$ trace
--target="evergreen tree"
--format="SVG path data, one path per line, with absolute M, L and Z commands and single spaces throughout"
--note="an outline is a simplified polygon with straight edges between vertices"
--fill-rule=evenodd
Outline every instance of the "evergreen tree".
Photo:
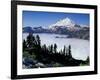
M 89 55 L 86 60 L 86 64 L 88 64 L 88 66 L 90 62 Z
M 57 53 L 57 46 L 58 45 L 54 44 L 54 53 Z
M 41 53 L 41 41 L 39 35 L 37 35 L 36 38 L 36 53 L 39 54 Z
M 46 45 L 45 43 L 42 47 L 43 51 L 46 52 L 47 48 L 46 49 Z
M 63 54 L 66 55 L 66 46 L 64 44 Z
M 53 45 L 50 46 L 51 50 L 50 52 L 53 53 Z
M 36 38 L 37 45 L 41 46 L 39 45 L 41 45 L 41 41 L 39 35 L 37 35 Z
M 51 45 L 49 46 L 48 47 L 49 54 L 50 52 L 52 55 L 53 51 L 53 45 Z
M 34 38 L 33 33 L 29 33 L 28 37 L 27 35 L 27 39 L 26 43 L 27 41 L 27 46 L 30 54 L 32 55 L 33 51 L 36 47 L 35 48 L 36 43 L 35 36 Z
M 69 54 L 69 50 L 70 49 L 66 48 L 66 56 L 70 55 Z
M 49 44 L 48 48 L 49 54 L 51 49 Z
M 24 52 L 27 47 L 26 42 L 27 41 L 23 40 L 23 50 Z
M 72 58 L 71 49 L 71 45 L 69 45 L 69 57 Z
M 59 53 L 62 54 L 63 54 L 63 50 L 61 49 Z
M 32 43 L 34 47 L 36 45 L 36 41 L 35 36 L 32 35 L 32 41 L 34 43 Z
M 28 37 L 27 35 L 27 44 L 28 48 L 31 48 L 33 45 L 33 37 L 32 33 L 29 33 Z

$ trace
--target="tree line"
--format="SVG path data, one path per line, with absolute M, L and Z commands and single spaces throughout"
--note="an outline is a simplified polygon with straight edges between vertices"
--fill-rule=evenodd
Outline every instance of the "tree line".
M 67 46 L 69 47 L 64 46 L 64 48 L 59 51 L 57 51 L 57 44 L 55 43 L 56 44 L 52 44 L 48 46 L 45 45 L 47 44 L 41 45 L 41 41 L 39 35 L 34 36 L 32 33 L 28 33 L 30 34 L 28 35 L 26 40 L 23 40 L 23 52 L 27 51 L 29 53 L 27 54 L 34 55 L 37 57 L 35 59 L 39 61 L 40 62 L 45 63 L 43 64 L 48 64 L 52 62 L 53 60 L 53 62 L 57 62 L 65 66 L 78 66 L 82 63 L 83 64 L 87 63 L 85 62 L 87 61 L 77 60 L 72 57 L 71 49 L 71 45 Z

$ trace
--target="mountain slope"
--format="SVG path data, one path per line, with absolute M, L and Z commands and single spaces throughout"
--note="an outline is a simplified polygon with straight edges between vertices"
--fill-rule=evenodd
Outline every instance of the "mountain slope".
M 23 28 L 23 33 L 33 33 L 33 31 L 32 27 L 28 26 Z

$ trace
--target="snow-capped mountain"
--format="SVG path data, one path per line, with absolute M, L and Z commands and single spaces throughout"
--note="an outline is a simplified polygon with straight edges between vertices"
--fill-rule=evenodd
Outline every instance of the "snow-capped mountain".
M 49 28 L 54 28 L 55 26 L 68 27 L 74 27 L 75 24 L 74 21 L 73 21 L 69 18 L 67 17 L 63 19 L 58 21 L 54 24 L 50 25 Z
M 72 31 L 79 30 L 83 27 L 83 25 L 78 25 L 80 24 L 75 23 L 74 21 L 67 17 L 65 18 L 60 20 L 56 22 L 56 23 L 49 26 L 49 29 L 54 30 L 54 31 L 60 28 L 63 29 L 67 28 L 67 29 Z M 84 25 L 84 27 L 85 26 L 87 25 Z

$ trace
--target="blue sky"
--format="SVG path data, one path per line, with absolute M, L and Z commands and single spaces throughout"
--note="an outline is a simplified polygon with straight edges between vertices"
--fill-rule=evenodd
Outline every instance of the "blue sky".
M 67 17 L 74 21 L 74 22 L 78 24 L 89 25 L 90 20 L 89 20 L 90 18 L 89 14 L 75 13 L 68 13 L 54 12 L 41 12 L 37 11 L 39 12 L 33 11 L 23 11 L 22 20 L 23 18 L 23 27 L 31 26 L 32 27 L 37 27 L 42 26 L 43 27 L 47 27 L 52 24 L 56 23 L 58 20 L 63 19 Z

